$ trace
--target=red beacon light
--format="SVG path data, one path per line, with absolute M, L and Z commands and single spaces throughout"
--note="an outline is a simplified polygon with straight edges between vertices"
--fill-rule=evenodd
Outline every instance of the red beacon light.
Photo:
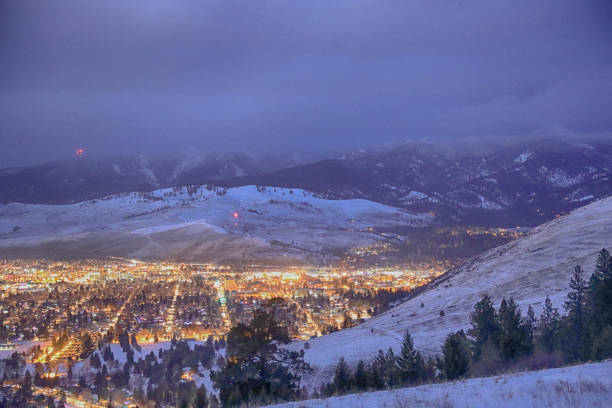
M 83 148 L 79 148 L 75 150 L 75 155 L 78 157 L 80 157 L 84 155 L 85 151 Z
M 233 218 L 237 219 L 238 217 L 239 219 L 239 215 L 238 212 L 234 212 L 233 214 Z

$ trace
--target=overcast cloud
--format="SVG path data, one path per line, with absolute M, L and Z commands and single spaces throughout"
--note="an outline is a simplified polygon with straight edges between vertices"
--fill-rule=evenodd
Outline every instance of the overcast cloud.
M 204 149 L 228 151 L 329 151 L 410 139 L 475 137 L 492 134 L 517 134 L 556 124 L 584 134 L 612 130 L 612 2 L 603 0 L 479 1 L 334 0 L 250 1 L 175 1 L 171 0 L 115 1 L 63 1 L 5 0 L 0 7 L 0 167 L 68 157 L 77 146 L 99 155 L 151 154 L 193 146 Z

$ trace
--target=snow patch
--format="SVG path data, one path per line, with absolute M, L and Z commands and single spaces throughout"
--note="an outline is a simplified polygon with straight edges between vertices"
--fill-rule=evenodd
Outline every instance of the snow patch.
M 579 174 L 574 176 L 569 175 L 568 173 L 558 168 L 554 168 L 550 169 L 545 166 L 541 166 L 539 170 L 539 174 L 545 177 L 549 183 L 555 186 L 564 188 L 573 186 L 580 183 L 584 179 L 583 175 Z
M 203 226 L 212 230 L 218 233 L 225 234 L 228 232 L 222 228 L 217 227 L 209 224 L 203 220 L 196 220 L 194 221 L 175 224 L 161 225 L 137 229 L 131 232 L 137 234 L 147 235 L 162 232 L 183 228 L 195 225 Z
M 521 164 L 525 163 L 527 160 L 533 156 L 533 153 L 529 151 L 527 151 L 522 153 L 518 156 L 518 157 L 514 159 L 514 163 Z

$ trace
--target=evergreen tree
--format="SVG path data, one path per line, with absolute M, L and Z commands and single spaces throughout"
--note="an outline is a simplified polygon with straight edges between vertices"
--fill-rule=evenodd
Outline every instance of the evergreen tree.
M 95 368 L 100 368 L 101 366 L 101 361 L 98 353 L 93 353 L 90 357 L 90 365 Z
M 397 359 L 391 347 L 390 346 L 385 356 L 384 377 L 385 381 L 388 386 L 393 386 L 398 385 L 401 381 L 401 375 L 397 365 Z
M 239 406 L 248 401 L 256 401 L 260 404 L 293 399 L 299 395 L 300 390 L 299 386 L 300 374 L 310 369 L 300 356 L 299 352 L 288 351 L 277 347 L 278 342 L 288 342 L 287 327 L 276 322 L 269 313 L 257 311 L 249 325 L 239 324 L 230 330 L 227 343 L 227 363 L 223 357 L 219 356 L 222 369 L 210 374 L 215 386 L 219 391 L 219 398 L 223 406 Z M 165 352 L 164 361 L 172 361 L 172 356 L 168 357 Z M 185 342 L 185 348 L 189 349 Z
M 91 354 L 94 349 L 94 345 L 91 337 L 89 333 L 85 332 L 81 337 L 81 351 L 80 356 L 82 359 L 86 358 Z
M 470 353 L 468 340 L 462 329 L 460 331 L 450 334 L 446 338 L 442 348 L 443 359 L 438 363 L 441 369 L 444 373 L 447 379 L 452 380 L 462 377 L 468 372 L 470 361 Z
M 350 390 L 351 386 L 351 375 L 348 366 L 345 361 L 344 357 L 341 357 L 336 367 L 335 373 L 333 381 L 333 385 L 336 392 L 344 393 Z
M 534 345 L 535 333 L 537 322 L 537 321 L 534 310 L 532 306 L 533 305 L 528 305 L 527 315 L 524 321 L 528 334 L 529 338 L 529 342 L 533 345 Z
M 24 376 L 24 378 L 20 387 L 20 393 L 23 397 L 23 398 L 27 400 L 28 399 L 32 396 L 32 378 L 29 370 L 26 370 L 26 372 Z
M 608 325 L 594 337 L 592 344 L 592 349 L 591 354 L 593 358 L 599 360 L 612 357 L 612 326 Z
M 602 249 L 598 255 L 595 270 L 589 281 L 588 300 L 589 311 L 587 319 L 587 326 L 588 336 L 592 341 L 592 345 L 590 353 L 590 357 L 598 360 L 612 356 L 612 345 L 609 345 L 612 341 L 609 335 L 612 330 L 612 260 L 609 253 L 606 249 Z
M 589 292 L 592 293 L 596 292 L 597 286 L 609 276 L 612 272 L 612 260 L 608 251 L 604 248 L 599 252 L 597 257 L 595 269 L 589 281 Z
M 552 353 L 558 349 L 560 340 L 560 335 L 561 319 L 557 309 L 553 307 L 549 296 L 547 296 L 545 300 L 544 308 L 540 317 L 537 328 L 538 335 L 537 339 L 537 343 L 539 347 L 548 353 Z
M 585 322 L 587 315 L 587 284 L 583 276 L 583 272 L 581 266 L 576 266 L 572 277 L 570 281 L 570 289 L 564 306 L 567 313 L 563 326 L 563 334 L 562 339 L 564 352 L 567 358 L 571 361 L 580 361 L 584 360 L 588 353 L 589 348 L 587 339 L 585 333 Z
M 128 383 L 129 385 L 130 373 L 130 366 L 129 362 L 126 362 L 123 367 L 123 380 L 127 386 Z
M 479 302 L 475 304 L 473 311 L 470 314 L 470 322 L 472 327 L 469 329 L 468 334 L 472 337 L 475 348 L 475 359 L 478 360 L 485 344 L 489 343 L 497 346 L 499 337 L 500 329 L 495 309 L 489 296 L 485 295 Z
M 370 381 L 370 386 L 375 389 L 383 389 L 385 385 L 383 377 L 381 373 L 381 368 L 374 360 L 370 365 L 370 373 L 369 377 Z
M 364 361 L 360 360 L 357 365 L 355 373 L 355 384 L 358 390 L 365 390 L 368 388 L 369 382 L 368 374 L 366 368 Z
M 396 359 L 400 374 L 402 380 L 410 383 L 414 383 L 423 378 L 424 364 L 421 354 L 416 350 L 415 350 L 412 338 L 408 330 L 407 330 L 404 336 L 400 354 Z
M 530 353 L 533 348 L 529 331 L 531 330 L 524 322 L 519 308 L 512 297 L 507 302 L 504 298 L 501 303 L 498 316 L 500 327 L 499 342 L 498 347 L 504 358 L 508 360 Z

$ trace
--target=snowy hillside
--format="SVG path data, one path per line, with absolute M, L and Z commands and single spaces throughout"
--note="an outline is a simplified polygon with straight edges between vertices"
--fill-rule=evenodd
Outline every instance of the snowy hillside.
M 370 227 L 406 225 L 420 226 L 432 223 L 433 217 L 427 214 L 412 214 L 406 211 L 365 200 L 325 200 L 303 190 L 249 186 L 227 189 L 203 186 L 161 189 L 148 193 L 130 193 L 69 205 L 41 205 L 14 203 L 0 206 L 0 256 L 97 257 L 107 255 L 152 259 L 195 261 L 216 261 L 232 259 L 269 258 L 286 257 L 314 261 L 327 256 L 335 250 L 374 242 L 383 238 L 370 231 Z
M 475 303 L 485 294 L 490 295 L 497 307 L 503 297 L 514 297 L 524 311 L 532 304 L 538 315 L 546 295 L 550 295 L 554 306 L 561 309 L 573 267 L 579 263 L 590 273 L 593 269 L 597 253 L 602 247 L 612 248 L 612 197 L 589 205 L 539 227 L 525 237 L 488 251 L 450 271 L 417 296 L 358 326 L 310 340 L 304 357 L 316 370 L 308 381 L 318 384 L 331 379 L 335 364 L 342 355 L 352 364 L 361 359 L 370 360 L 379 349 L 386 349 L 391 346 L 398 351 L 405 329 L 410 330 L 417 348 L 428 354 L 438 353 L 445 336 L 449 333 L 469 326 L 469 313 Z M 296 349 L 303 347 L 302 342 L 289 345 Z M 445 317 L 439 316 L 443 309 Z
M 612 398 L 612 361 L 516 374 L 508 374 L 499 376 L 392 390 L 358 394 L 315 400 L 303 401 L 273 406 L 279 408 L 335 408 L 353 407 L 357 408 L 384 407 L 389 408 L 418 407 L 446 407 L 450 408 L 475 407 L 554 407 L 558 408 L 571 407 L 608 407 Z

